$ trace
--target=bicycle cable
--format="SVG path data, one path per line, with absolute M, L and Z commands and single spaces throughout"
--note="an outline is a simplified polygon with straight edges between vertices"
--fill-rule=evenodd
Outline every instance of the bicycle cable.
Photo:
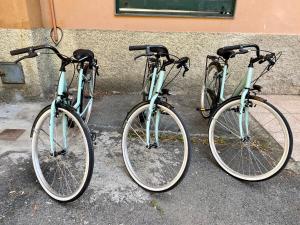
M 73 82 L 75 75 L 75 69 L 76 71 L 75 63 L 71 63 L 73 64 L 73 73 L 72 78 L 67 88 L 68 89 L 70 88 Z M 39 51 L 40 55 L 48 55 L 55 54 L 57 53 L 51 52 L 40 52 Z M 63 56 L 67 58 L 73 59 L 71 58 L 73 57 L 69 57 L 65 55 L 61 54 Z M 60 75 L 61 77 L 61 74 Z
M 172 62 L 172 66 L 168 72 L 166 76 L 162 85 L 163 88 L 164 86 L 164 88 L 168 86 L 180 73 L 182 69 L 182 66 L 177 73 L 170 81 L 165 84 L 167 79 L 169 76 L 171 72 L 176 64 L 174 63 L 176 62 L 175 60 L 173 64 Z M 145 66 L 143 82 L 142 86 L 144 90 L 146 83 L 145 85 L 146 76 L 147 75 L 145 74 L 149 74 L 149 72 L 148 70 L 148 73 L 147 72 L 147 68 L 149 70 L 149 64 L 150 65 L 149 61 L 149 57 L 148 56 L 146 62 Z M 177 59 L 177 60 L 181 59 L 175 55 L 171 54 L 168 55 L 171 56 Z M 159 73 L 160 71 L 160 65 L 158 65 L 159 70 L 156 72 Z M 188 62 L 189 64 L 189 68 L 190 66 L 190 60 Z
M 280 58 L 282 55 L 282 51 L 278 52 L 276 55 L 274 54 L 274 61 L 275 63 L 273 65 L 269 64 L 267 65 L 258 77 L 251 82 L 252 85 L 256 84 L 257 81 L 264 75 L 269 72 Z M 273 52 L 272 52 L 265 50 L 260 50 L 263 52 L 267 52 L 273 54 Z
M 173 81 L 180 73 L 182 69 L 182 67 L 181 67 L 175 76 L 166 84 L 165 85 L 166 79 L 165 80 L 163 83 L 162 87 L 164 87 L 164 88 L 168 86 L 172 81 L 173 83 Z M 175 64 L 174 64 L 171 69 L 173 68 Z M 171 71 L 170 69 L 169 74 Z M 166 77 L 167 79 L 167 76 Z
M 177 76 L 178 78 L 178 76 L 180 73 L 182 69 L 182 67 L 181 67 L 175 76 L 168 82 L 166 83 L 168 84 L 165 84 L 168 77 L 171 72 L 176 64 L 174 63 L 176 62 L 174 62 L 167 75 L 166 76 L 165 81 L 164 81 L 162 86 L 165 88 L 166 87 L 172 82 L 174 81 Z M 175 55 L 171 54 L 168 54 L 171 56 L 177 59 L 177 60 L 181 59 Z M 190 60 L 188 60 L 188 64 L 190 68 Z
M 148 56 L 146 62 L 145 66 L 143 79 L 142 88 L 144 91 L 145 85 L 146 76 L 147 72 L 147 68 L 149 71 L 149 58 Z M 148 73 L 149 75 L 149 72 Z
M 75 76 L 75 69 L 76 71 L 75 63 L 73 63 L 73 69 L 74 67 L 73 72 L 72 78 L 69 84 L 67 89 L 69 90 L 69 88 L 70 88 Z

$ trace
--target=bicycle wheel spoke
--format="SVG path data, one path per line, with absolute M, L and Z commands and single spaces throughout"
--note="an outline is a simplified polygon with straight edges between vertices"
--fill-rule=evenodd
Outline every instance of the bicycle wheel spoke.
M 41 115 L 40 122 L 38 120 L 33 137 L 33 158 L 35 171 L 39 181 L 46 192 L 52 197 L 60 201 L 69 201 L 75 199 L 80 196 L 83 192 L 79 192 L 87 187 L 86 182 L 89 182 L 91 175 L 89 168 L 90 164 L 88 160 L 91 156 L 91 149 L 92 143 L 87 141 L 87 128 L 82 127 L 83 122 L 78 121 L 79 116 L 64 109 L 58 108 L 57 117 L 55 118 L 54 131 L 54 140 L 56 155 L 49 154 L 51 153 L 48 129 L 48 123 L 50 115 L 50 107 L 49 110 L 45 112 L 45 115 Z M 64 124 L 62 119 L 67 118 L 68 125 L 63 129 Z M 67 149 L 63 148 L 67 145 Z
M 55 144 L 61 148 L 62 151 L 64 149 L 60 144 L 55 141 L 55 139 L 53 140 Z M 43 131 L 45 135 L 46 134 L 49 138 L 50 136 L 47 132 L 42 129 L 41 128 L 42 133 Z M 56 136 L 56 138 L 57 138 L 57 137 Z
M 77 185 L 80 184 L 77 180 L 76 178 L 66 165 L 65 166 L 65 167 L 68 171 L 73 180 L 75 181 Z
M 149 108 L 149 103 L 137 109 L 128 119 L 124 129 L 122 145 L 123 151 L 123 155 L 126 166 L 133 178 L 138 184 L 147 189 L 153 191 L 164 190 L 172 187 L 181 176 L 186 166 L 186 159 L 184 156 L 185 151 L 188 151 L 187 146 L 187 138 L 182 135 L 183 126 L 181 124 L 174 120 L 175 114 L 170 114 L 172 111 L 157 104 L 157 108 L 153 113 L 150 119 L 150 144 L 154 147 L 147 148 L 143 138 L 141 134 L 145 136 L 144 132 L 139 132 L 137 129 L 133 128 L 133 124 L 137 124 L 138 130 L 145 130 L 145 129 L 140 122 L 140 115 L 146 116 Z M 156 143 L 155 130 L 155 122 L 158 122 L 158 134 L 159 142 L 157 146 L 152 143 Z M 160 115 L 159 122 L 155 116 L 159 109 Z M 136 140 L 131 137 L 131 132 L 135 134 Z M 137 142 L 136 139 L 140 141 Z
M 239 128 L 237 110 L 240 106 L 240 100 L 236 99 L 228 102 L 218 109 L 210 125 L 209 134 L 210 146 L 215 158 L 222 168 L 232 175 L 238 178 L 248 180 L 259 180 L 266 179 L 272 176 L 282 169 L 288 159 L 287 152 L 291 150 L 288 144 L 290 144 L 287 126 L 280 115 L 274 109 L 274 107 L 259 100 L 251 99 L 252 104 L 256 107 L 248 107 L 250 117 L 248 119 L 248 136 L 241 140 L 238 134 Z M 243 122 L 246 130 L 246 119 L 243 115 Z M 241 145 L 239 150 L 236 149 L 238 142 Z
M 229 128 L 219 121 L 216 122 L 218 123 L 224 128 L 234 135 L 235 136 L 239 138 L 240 138 L 238 134 L 237 134 Z
M 133 131 L 145 145 L 146 147 L 147 144 L 146 143 L 136 131 L 130 124 L 130 127 Z

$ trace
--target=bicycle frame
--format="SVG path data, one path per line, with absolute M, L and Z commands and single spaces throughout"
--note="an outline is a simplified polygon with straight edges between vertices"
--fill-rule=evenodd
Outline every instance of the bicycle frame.
M 165 79 L 165 72 L 164 70 L 160 70 L 160 71 L 157 75 L 157 67 L 155 67 L 152 74 L 148 77 L 152 77 L 151 83 L 149 91 L 148 99 L 150 102 L 147 118 L 146 125 L 146 143 L 149 148 L 150 146 L 150 124 L 153 111 L 155 102 L 158 97 Z M 159 129 L 160 115 L 160 111 L 156 111 L 155 120 L 155 142 L 158 147 L 159 144 L 158 135 Z
M 65 104 L 69 104 L 68 103 L 65 98 L 65 93 L 67 93 L 67 82 L 65 74 L 64 70 L 63 72 L 62 70 L 60 76 L 59 80 L 56 99 L 52 101 L 50 115 L 49 132 L 50 140 L 51 154 L 55 154 L 56 150 L 55 148 L 54 137 L 54 132 L 57 103 L 63 102 L 61 103 Z M 77 112 L 81 117 L 85 112 L 93 100 L 93 96 L 92 95 L 90 99 L 84 110 L 80 113 L 81 101 L 82 94 L 83 88 L 83 81 L 85 77 L 83 72 L 83 68 L 80 68 L 78 80 L 77 95 L 77 99 L 76 103 L 72 106 Z M 64 150 L 67 150 L 68 148 L 67 136 L 68 132 L 68 120 L 66 115 L 63 115 L 63 119 L 62 124 L 63 134 Z
M 241 94 L 240 108 L 239 115 L 239 120 L 240 138 L 243 139 L 247 136 L 249 135 L 248 127 L 249 121 L 249 114 L 248 109 L 245 105 L 246 96 L 248 95 L 253 75 L 253 67 L 249 66 L 246 74 L 242 79 L 239 84 L 236 88 L 231 96 L 232 98 Z M 221 82 L 221 87 L 219 103 L 221 103 L 226 100 L 224 96 L 225 85 L 227 76 L 228 66 L 226 63 L 223 68 L 223 72 Z M 244 132 L 243 127 L 243 111 L 245 114 L 245 128 L 246 132 Z

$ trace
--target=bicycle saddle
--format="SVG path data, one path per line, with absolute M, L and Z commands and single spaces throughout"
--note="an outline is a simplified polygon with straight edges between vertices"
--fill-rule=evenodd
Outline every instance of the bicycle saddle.
M 233 55 L 234 55 L 235 52 L 233 50 L 229 50 L 222 48 L 220 48 L 217 50 L 217 54 L 227 60 Z
M 86 61 L 92 62 L 92 61 L 94 58 L 94 54 L 91 50 L 85 49 L 78 49 L 73 52 L 73 56 L 76 60 L 81 61 L 81 60 Z

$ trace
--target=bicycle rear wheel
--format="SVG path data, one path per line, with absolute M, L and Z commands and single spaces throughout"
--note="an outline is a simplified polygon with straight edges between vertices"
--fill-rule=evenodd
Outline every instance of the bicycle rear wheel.
M 219 74 L 220 74 L 222 70 L 222 66 L 218 63 L 217 62 L 213 62 L 209 64 L 209 65 L 206 72 L 205 79 L 204 79 L 201 91 L 200 111 L 203 117 L 205 118 L 209 118 L 215 109 L 216 109 L 219 98 L 221 85 Z
M 91 69 L 88 68 L 86 73 L 84 77 L 83 84 L 83 90 L 81 93 L 81 99 L 80 112 L 81 116 L 85 123 L 89 123 L 88 122 L 90 118 L 92 109 L 94 93 L 95 86 L 96 80 L 96 68 L 94 67 Z
M 126 119 L 123 132 L 122 144 L 123 156 L 126 167 L 133 180 L 143 188 L 149 191 L 158 192 L 169 190 L 177 185 L 183 178 L 188 168 L 190 155 L 190 145 L 189 136 L 181 120 L 171 106 L 164 103 L 160 104 L 156 104 L 150 124 L 150 133 L 151 143 L 153 143 L 155 139 L 155 126 L 156 120 L 154 115 L 159 112 L 160 115 L 158 137 L 159 143 L 155 143 L 158 145 L 150 148 L 146 148 L 146 125 L 149 103 L 146 102 L 135 109 Z M 142 121 L 141 119 L 141 115 L 145 117 Z
M 39 182 L 47 194 L 54 199 L 61 202 L 67 202 L 75 200 L 82 195 L 88 186 L 92 176 L 94 160 L 93 149 L 91 138 L 88 129 L 83 121 L 80 117 L 71 107 L 63 106 L 57 107 L 54 129 L 54 141 L 56 153 L 55 155 L 51 154 L 49 131 L 51 108 L 49 105 L 41 111 L 34 124 L 32 140 L 32 157 L 34 169 Z M 63 124 L 68 124 L 67 125 L 67 133 L 64 138 L 63 131 Z M 64 123 L 63 120 L 67 121 Z
M 246 127 L 245 116 L 247 111 L 249 112 L 248 127 L 249 132 L 243 140 L 240 137 L 239 119 L 240 97 L 236 97 L 228 100 L 219 107 L 212 118 L 209 129 L 209 142 L 214 157 L 218 163 L 226 172 L 235 177 L 243 180 L 252 181 L 258 181 L 270 178 L 280 172 L 286 165 L 291 155 L 293 143 L 292 132 L 286 120 L 279 110 L 265 100 L 257 97 L 250 96 L 246 101 L 246 105 L 243 111 L 243 130 L 246 131 Z

